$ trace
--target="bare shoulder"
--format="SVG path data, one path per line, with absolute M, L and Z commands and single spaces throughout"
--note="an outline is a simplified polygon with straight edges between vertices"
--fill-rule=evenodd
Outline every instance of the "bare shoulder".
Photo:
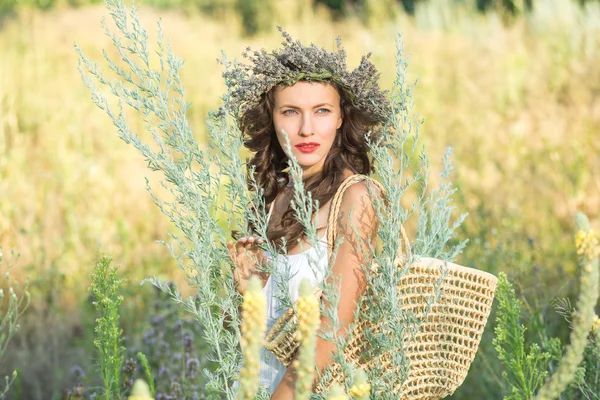
M 346 190 L 342 198 L 342 207 L 354 205 L 356 207 L 364 208 L 372 206 L 372 201 L 371 196 L 375 197 L 379 197 L 382 195 L 381 191 L 377 185 L 370 181 L 364 180 L 350 185 Z
M 348 186 L 342 197 L 336 224 L 338 235 L 344 237 L 341 249 L 351 255 L 347 257 L 357 257 L 360 259 L 369 252 L 362 253 L 366 250 L 365 243 L 369 243 L 373 246 L 375 246 L 379 225 L 379 221 L 375 210 L 373 197 L 380 195 L 377 186 L 367 181 L 361 181 Z M 362 265 L 361 261 L 355 265 Z M 356 249 L 362 249 L 362 251 L 356 251 Z
M 365 228 L 372 227 L 377 223 L 377 219 L 373 204 L 372 196 L 375 197 L 381 196 L 380 190 L 374 183 L 367 181 L 362 181 L 350 185 L 343 194 L 340 206 L 340 218 L 339 222 L 343 224 L 343 220 L 351 220 L 354 222 L 359 223 L 361 227 Z

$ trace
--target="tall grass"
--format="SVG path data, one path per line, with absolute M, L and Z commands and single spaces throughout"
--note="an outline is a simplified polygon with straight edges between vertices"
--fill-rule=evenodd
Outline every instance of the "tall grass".
M 319 7 L 305 23 L 275 8 L 273 24 L 282 23 L 294 36 L 332 48 L 335 35 L 341 35 L 348 49 L 350 65 L 357 64 L 360 55 L 372 50 L 374 61 L 382 71 L 383 86 L 389 87 L 394 77 L 392 58 L 395 31 L 403 32 L 412 78 L 419 78 L 415 107 L 425 119 L 420 138 L 434 161 L 440 159 L 447 145 L 454 146 L 455 181 L 459 188 L 458 210 L 470 212 L 458 239 L 471 239 L 460 261 L 493 272 L 506 271 L 518 279 L 517 293 L 525 299 L 526 322 L 549 321 L 552 329 L 565 336 L 546 305 L 556 295 L 569 295 L 577 261 L 570 251 L 571 216 L 580 208 L 597 224 L 600 207 L 600 143 L 596 138 L 600 125 L 600 101 L 596 95 L 600 84 L 600 8 L 593 2 L 582 8 L 574 1 L 541 2 L 530 14 L 510 25 L 503 25 L 499 13 L 478 14 L 468 7 L 441 1 L 417 6 L 414 19 L 400 12 L 392 22 L 367 27 L 356 19 L 334 22 Z M 168 221 L 162 217 L 145 192 L 143 176 L 155 179 L 137 160 L 134 152 L 118 140 L 109 121 L 93 106 L 79 81 L 72 44 L 75 40 L 90 57 L 99 58 L 98 49 L 110 47 L 98 26 L 102 7 L 41 12 L 19 9 L 15 18 L 4 20 L 0 34 L 0 245 L 20 250 L 23 270 L 33 272 L 31 315 L 20 334 L 35 341 L 40 320 L 46 324 L 46 346 L 27 346 L 18 342 L 7 350 L 0 373 L 38 361 L 46 369 L 23 373 L 23 382 L 34 388 L 33 381 L 62 365 L 63 373 L 50 379 L 56 382 L 55 393 L 69 380 L 67 370 L 82 357 L 66 339 L 78 337 L 85 316 L 73 312 L 86 296 L 79 283 L 99 254 L 105 250 L 130 269 L 123 273 L 134 280 L 154 273 L 186 283 L 162 247 L 150 244 L 168 232 Z M 187 119 L 200 142 L 205 136 L 204 118 L 224 91 L 216 61 L 221 49 L 238 55 L 246 45 L 276 47 L 280 39 L 265 32 L 251 39 L 243 38 L 240 19 L 234 15 L 221 22 L 196 13 L 185 15 L 172 11 L 160 11 L 167 36 L 172 37 L 174 51 L 185 59 L 182 77 L 191 105 Z M 465 399 L 499 387 L 500 370 L 492 364 L 495 355 L 488 335 L 482 344 L 482 354 L 462 390 Z M 141 12 L 146 27 L 155 21 L 159 13 L 144 7 Z M 143 304 L 138 297 L 125 308 Z M 432 164 L 433 171 L 441 171 L 442 165 Z M 495 391 L 485 398 L 499 398 Z M 200 53 L 196 43 L 205 43 Z
M 563 228 L 571 225 L 569 216 L 580 207 L 594 220 L 600 207 L 598 144 L 593 135 L 600 123 L 600 108 L 594 94 L 600 78 L 596 65 L 599 55 L 597 6 L 586 13 L 570 2 L 562 3 L 562 8 L 541 11 L 515 28 L 501 28 L 493 16 L 480 19 L 455 6 L 437 10 L 425 9 L 412 21 L 399 15 L 397 28 L 404 32 L 406 52 L 412 53 L 410 72 L 418 81 L 416 108 L 425 119 L 421 139 L 434 159 L 440 159 L 445 147 L 452 144 L 464 210 L 486 219 L 470 218 L 469 236 L 476 238 L 474 228 L 489 230 L 487 239 L 494 240 L 492 234 L 507 229 L 531 237 L 550 258 L 557 247 L 548 238 L 568 239 Z M 70 44 L 74 38 L 92 56 L 107 45 L 100 31 L 92 33 L 88 27 L 98 20 L 102 9 L 88 8 L 43 14 L 24 12 L 19 19 L 7 23 L 0 34 L 1 74 L 0 179 L 0 239 L 4 245 L 20 249 L 22 264 L 46 268 L 57 261 L 69 279 L 75 276 L 79 261 L 94 260 L 96 249 L 104 249 L 133 265 L 145 265 L 145 276 L 152 266 L 166 262 L 161 250 L 145 245 L 166 231 L 167 225 L 144 194 L 143 177 L 150 174 L 130 157 L 134 154 L 111 134 L 109 122 L 90 104 L 74 73 L 75 57 Z M 221 35 L 221 25 L 199 16 L 185 17 L 175 13 L 162 12 L 166 34 L 173 38 L 173 48 L 187 62 L 181 74 L 191 105 L 188 116 L 195 134 L 201 139 L 205 136 L 204 117 L 224 90 L 215 60 L 221 48 L 233 54 L 249 42 L 275 46 L 278 39 L 266 36 L 253 40 L 236 38 L 236 27 L 228 27 L 229 36 Z M 290 26 L 290 30 L 307 41 L 341 34 L 349 48 L 349 58 L 356 63 L 360 54 L 372 50 L 388 87 L 394 75 L 386 60 L 394 46 L 389 24 L 379 30 L 363 29 L 358 22 L 332 23 L 316 15 L 309 31 L 305 25 Z M 572 19 L 569 30 L 556 25 L 554 13 Z M 452 26 L 431 18 L 453 11 Z M 206 39 L 203 52 L 193 50 L 200 35 Z M 145 8 L 141 13 L 147 23 L 158 16 Z
M 11 340 L 20 328 L 20 318 L 23 314 L 29 305 L 30 296 L 27 283 L 23 288 L 19 287 L 19 283 L 11 282 L 10 270 L 12 259 L 5 261 L 5 258 L 11 257 L 15 254 L 10 254 L 8 257 L 3 254 L 2 247 L 0 247 L 0 276 L 2 276 L 2 283 L 0 286 L 0 360 L 1 360 Z M 18 376 L 17 370 L 13 370 L 11 376 L 0 376 L 0 398 L 4 397 Z

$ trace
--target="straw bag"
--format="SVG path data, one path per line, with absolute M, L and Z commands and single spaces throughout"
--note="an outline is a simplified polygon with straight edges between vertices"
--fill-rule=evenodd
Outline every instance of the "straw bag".
M 408 377 L 401 386 L 393 390 L 401 399 L 438 399 L 452 394 L 462 383 L 475 356 L 492 304 L 498 279 L 489 273 L 431 258 L 421 258 L 412 263 L 406 274 L 401 279 L 399 285 L 399 300 L 403 309 L 423 320 L 415 334 L 404 340 L 404 355 L 410 362 Z M 364 319 L 370 301 L 362 301 L 357 320 L 344 351 L 345 360 L 367 370 L 392 368 L 389 355 L 372 352 L 364 332 L 378 333 L 381 327 Z M 296 315 L 293 309 L 288 309 L 275 323 L 265 338 L 265 348 L 271 351 L 287 367 L 296 355 L 299 344 L 296 334 Z M 341 184 L 333 199 L 328 220 L 328 240 L 330 252 L 335 240 L 337 219 L 343 193 L 350 184 L 369 178 L 363 175 L 352 175 Z M 395 261 L 399 269 L 405 267 L 402 247 L 409 253 L 409 242 L 402 226 L 402 242 Z M 337 364 L 332 364 L 333 380 L 342 381 L 341 367 Z M 332 382 L 322 382 L 315 390 L 319 393 L 325 392 Z M 368 287 L 363 297 L 376 302 L 376 295 Z M 435 298 L 437 285 L 442 291 L 433 305 L 427 303 Z M 372 264 L 372 270 L 377 271 L 378 265 Z M 381 189 L 381 185 L 377 181 L 371 180 Z

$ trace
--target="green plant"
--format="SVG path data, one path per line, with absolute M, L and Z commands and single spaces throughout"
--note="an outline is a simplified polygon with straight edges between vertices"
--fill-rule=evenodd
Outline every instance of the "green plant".
M 262 31 L 266 31 L 272 28 L 273 14 L 273 6 L 271 0 L 236 0 L 235 6 L 242 20 L 242 24 L 244 31 L 247 35 L 254 35 Z
M 600 277 L 599 266 L 600 245 L 595 234 L 591 229 L 587 217 L 582 213 L 577 213 L 575 221 L 576 233 L 576 246 L 581 272 L 581 284 L 580 293 L 571 322 L 572 328 L 570 336 L 570 342 L 556 370 L 540 390 L 535 399 L 548 400 L 558 398 L 571 382 L 575 379 L 578 367 L 584 357 L 588 336 L 597 317 L 594 310 L 599 296 L 599 281 Z
M 155 396 L 155 390 L 154 379 L 147 358 L 143 353 L 139 352 L 138 351 L 137 356 L 137 357 L 141 364 L 145 375 L 151 396 Z
M 107 256 L 102 256 L 95 264 L 92 276 L 92 283 L 89 290 L 94 297 L 93 303 L 99 316 L 96 321 L 96 332 L 97 336 L 94 342 L 98 352 L 98 364 L 104 385 L 104 397 L 108 400 L 119 398 L 120 394 L 120 382 L 121 370 L 124 359 L 124 349 L 121 329 L 119 323 L 119 307 L 123 300 L 123 296 L 119 292 L 124 281 L 117 276 L 117 267 L 110 266 L 112 259 Z
M 498 287 L 496 293 L 496 298 L 499 304 L 496 322 L 494 345 L 498 354 L 498 358 L 504 367 L 503 377 L 510 387 L 511 395 L 504 398 L 508 400 L 531 399 L 542 384 L 547 375 L 547 371 L 551 355 L 547 352 L 542 351 L 537 344 L 532 344 L 528 351 L 526 347 L 524 335 L 525 327 L 520 323 L 521 313 L 521 302 L 517 299 L 514 290 L 505 273 L 500 273 Z
M 570 310 L 569 304 L 562 307 L 561 313 L 569 315 L 571 328 L 570 341 L 565 350 L 565 354 L 561 357 L 562 348 L 558 339 L 550 339 L 547 351 L 543 351 L 534 342 L 527 353 L 524 336 L 525 327 L 520 323 L 521 313 L 521 302 L 517 298 L 511 285 L 504 273 L 500 273 L 497 297 L 499 304 L 497 317 L 496 336 L 493 342 L 498 353 L 498 357 L 505 369 L 503 376 L 510 388 L 511 394 L 506 399 L 557 399 L 570 386 L 580 386 L 586 370 L 579 365 L 586 356 L 586 350 L 591 348 L 588 338 L 596 317 L 594 310 L 598 297 L 598 281 L 600 277 L 598 269 L 598 255 L 599 251 L 598 240 L 590 229 L 589 222 L 583 213 L 578 213 L 576 217 L 576 245 L 581 271 L 581 286 L 578 301 L 574 310 Z M 558 362 L 556 368 L 550 363 L 554 361 Z M 552 372 L 550 378 L 544 382 L 550 371 Z
M 600 348 L 598 345 L 598 334 L 594 327 L 592 327 L 583 355 L 583 360 L 578 366 L 573 381 L 561 395 L 560 399 L 571 400 L 583 398 L 596 400 L 600 399 Z M 557 299 L 555 306 L 556 312 L 563 316 L 571 329 L 574 315 L 576 310 L 572 306 L 568 298 Z M 562 347 L 559 342 L 557 349 L 553 355 L 553 359 L 558 362 L 562 355 Z

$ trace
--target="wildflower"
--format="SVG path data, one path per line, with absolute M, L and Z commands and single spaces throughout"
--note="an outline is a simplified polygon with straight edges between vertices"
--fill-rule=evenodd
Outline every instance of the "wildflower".
M 312 390 L 312 386 L 314 371 L 314 364 L 316 349 L 316 332 L 320 324 L 320 318 L 319 299 L 313 294 L 310 282 L 306 279 L 301 282 L 299 290 L 299 298 L 297 302 L 297 307 L 298 327 L 297 331 L 300 342 L 300 346 L 298 359 L 293 362 L 297 372 L 296 391 L 296 400 L 308 399 Z
M 75 364 L 71 369 L 71 374 L 77 379 L 84 379 L 86 376 L 85 372 L 79 365 Z
M 366 383 L 366 384 L 357 385 L 353 385 L 351 389 L 350 390 L 350 395 L 352 398 L 359 399 L 368 398 L 368 394 L 370 393 L 370 384 Z
M 595 314 L 593 324 L 591 328 L 591 332 L 594 333 L 597 331 L 600 331 L 600 319 L 597 314 L 596 316 Z M 599 333 L 600 335 L 600 332 L 598 332 Z
M 303 343 L 310 339 L 310 337 L 314 335 L 315 330 L 318 328 L 320 321 L 319 299 L 313 294 L 308 281 L 304 280 L 301 284 L 299 289 L 300 295 L 297 304 L 298 326 L 299 340 Z
M 338 383 L 334 383 L 331 388 L 328 395 L 327 400 L 348 400 L 347 396 L 340 385 Z
M 125 391 L 131 388 L 134 382 L 133 378 L 137 365 L 135 359 L 131 358 L 127 358 L 124 362 L 121 368 L 121 391 Z
M 599 243 L 598 238 L 594 231 L 590 230 L 591 231 L 579 231 L 576 236 L 576 242 L 577 256 L 584 257 L 590 260 L 600 255 L 600 247 Z
M 146 382 L 138 378 L 134 383 L 131 394 L 128 398 L 128 400 L 154 400 L 151 395 L 149 388 Z
M 240 373 L 240 388 L 238 394 L 238 399 L 246 399 L 253 400 L 258 388 L 258 375 L 259 367 L 260 349 L 266 329 L 266 300 L 262 292 L 260 282 L 258 276 L 252 276 L 248 283 L 248 287 L 245 293 L 242 308 L 242 319 L 241 326 L 242 336 L 241 341 L 244 364 Z
M 536 400 L 556 399 L 573 380 L 576 374 L 578 366 L 584 358 L 584 352 L 587 345 L 587 338 L 589 333 L 598 323 L 594 308 L 598 299 L 598 282 L 600 273 L 596 257 L 598 253 L 598 240 L 593 231 L 589 229 L 589 222 L 585 214 L 579 213 L 576 216 L 576 224 L 578 232 L 576 236 L 576 244 L 577 252 L 580 257 L 579 262 L 583 270 L 581 280 L 581 286 L 580 293 L 576 308 L 576 316 L 573 320 L 572 329 L 569 340 L 569 344 L 552 377 L 545 383 L 536 396 Z
M 69 400 L 82 400 L 85 391 L 84 386 L 80 383 L 73 388 L 73 389 L 70 393 Z
M 359 369 L 356 374 L 353 385 L 350 389 L 349 393 L 352 398 L 356 400 L 368 400 L 371 388 L 371 386 L 368 381 L 366 375 L 364 371 Z

